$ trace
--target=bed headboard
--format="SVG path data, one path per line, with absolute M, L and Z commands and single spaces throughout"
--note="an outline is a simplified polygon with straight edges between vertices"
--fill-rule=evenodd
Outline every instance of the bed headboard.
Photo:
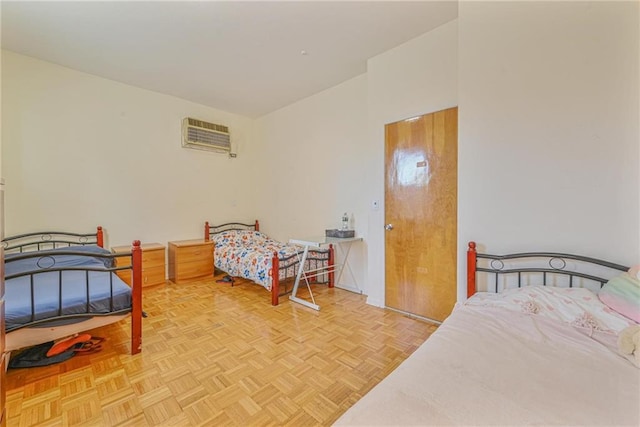
M 104 235 L 102 227 L 98 226 L 95 233 L 88 233 L 84 234 L 76 233 L 55 231 L 37 232 L 29 233 L 6 237 L 2 240 L 2 244 L 6 253 L 18 253 L 43 250 L 46 249 L 54 249 L 75 246 L 96 245 L 100 247 L 104 247 Z
M 493 290 L 497 292 L 502 289 L 515 286 L 519 287 L 534 284 L 569 287 L 593 287 L 593 283 L 600 288 L 613 276 L 629 270 L 629 267 L 598 259 L 584 256 L 563 253 L 537 252 L 518 253 L 502 255 L 496 255 L 476 252 L 476 243 L 472 241 L 468 243 L 467 258 L 467 297 L 473 296 L 478 287 L 477 272 L 487 273 L 487 292 L 491 286 L 489 281 L 494 277 Z
M 220 233 L 224 231 L 235 230 L 250 230 L 259 231 L 259 221 L 255 220 L 254 224 L 248 224 L 236 222 L 232 222 L 218 225 L 210 225 L 208 221 L 205 224 L 204 233 L 204 237 L 205 241 L 210 241 L 212 235 Z

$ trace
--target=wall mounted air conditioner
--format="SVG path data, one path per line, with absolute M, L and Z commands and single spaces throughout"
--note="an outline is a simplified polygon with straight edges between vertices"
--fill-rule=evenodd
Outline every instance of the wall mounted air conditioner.
M 221 125 L 210 123 L 192 118 L 184 118 L 182 125 L 183 136 L 182 143 L 182 147 L 229 153 L 231 152 L 230 136 L 228 127 Z

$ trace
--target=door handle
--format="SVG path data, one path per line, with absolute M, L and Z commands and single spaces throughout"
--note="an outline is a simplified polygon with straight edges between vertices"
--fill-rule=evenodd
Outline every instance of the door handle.
M 391 223 L 384 225 L 384 229 L 388 231 L 393 230 L 393 225 Z

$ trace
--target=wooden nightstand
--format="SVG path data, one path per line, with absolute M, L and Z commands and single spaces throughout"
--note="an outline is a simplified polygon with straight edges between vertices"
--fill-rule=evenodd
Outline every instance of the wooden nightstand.
M 169 279 L 177 284 L 200 279 L 213 277 L 214 267 L 213 248 L 214 250 L 213 242 L 200 239 L 191 240 L 173 241 L 168 243 L 169 259 Z
M 165 283 L 165 246 L 158 243 L 141 243 L 142 255 L 142 287 L 157 285 Z M 128 284 L 131 285 L 131 270 L 123 270 L 116 272 L 119 277 Z M 131 265 L 131 257 L 119 257 L 115 259 L 118 267 Z M 112 253 L 124 253 L 131 252 L 131 246 L 118 246 L 111 248 Z

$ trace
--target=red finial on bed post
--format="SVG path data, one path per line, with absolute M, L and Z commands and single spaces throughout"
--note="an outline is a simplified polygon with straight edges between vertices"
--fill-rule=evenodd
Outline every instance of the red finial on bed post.
M 329 247 L 329 283 L 328 287 L 332 289 L 335 285 L 335 268 L 334 270 L 335 263 L 335 252 L 333 244 L 330 244 Z
M 142 256 L 142 252 L 139 239 L 132 242 L 132 318 L 131 323 L 132 327 L 131 332 L 131 355 L 141 352 L 142 338 Z
M 255 231 L 260 231 L 259 228 L 259 221 L 257 220 L 255 220 Z
M 272 266 L 271 270 L 272 282 L 272 287 L 271 291 L 272 295 L 272 306 L 277 306 L 279 303 L 279 261 L 277 252 L 274 252 L 272 259 Z
M 104 237 L 103 230 L 101 226 L 98 226 L 97 229 L 96 237 L 97 241 L 97 245 L 100 247 L 104 247 Z
M 208 222 L 209 221 L 205 222 L 204 237 L 204 241 L 209 241 L 210 239 L 210 227 Z
M 476 290 L 476 272 L 477 262 L 476 243 L 472 241 L 468 242 L 467 259 L 467 297 L 470 297 L 475 294 Z

